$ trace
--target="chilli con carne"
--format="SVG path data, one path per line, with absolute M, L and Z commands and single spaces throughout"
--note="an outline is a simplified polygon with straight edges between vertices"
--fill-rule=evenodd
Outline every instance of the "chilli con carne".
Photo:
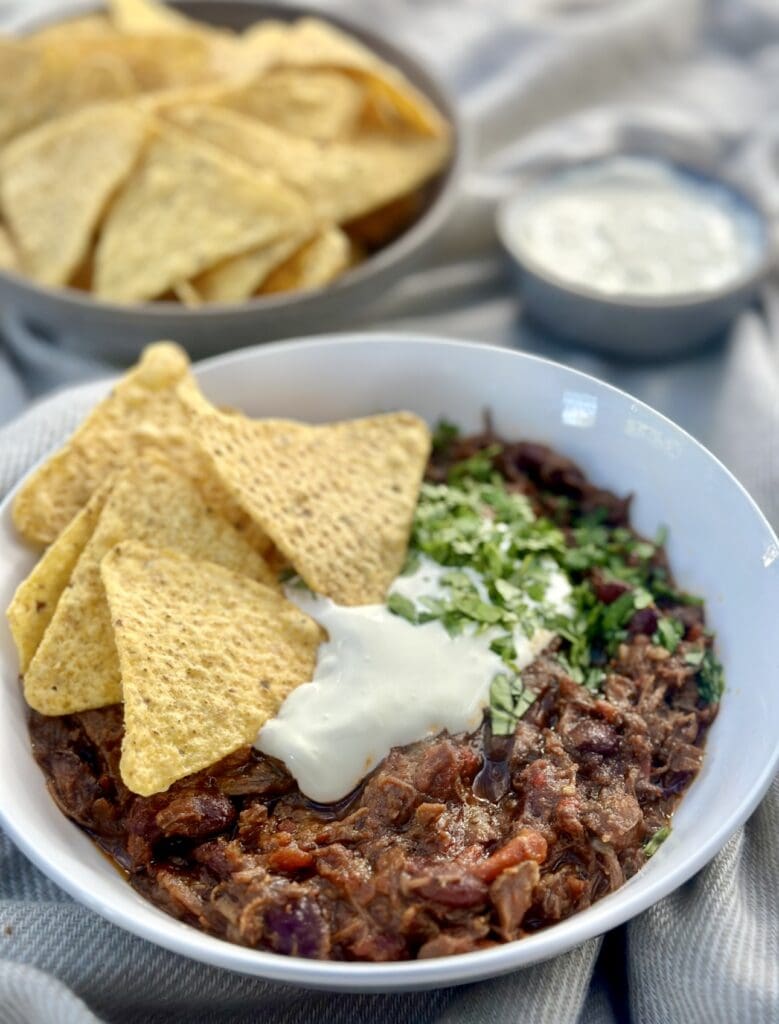
M 306 799 L 282 764 L 248 747 L 150 797 L 138 797 L 124 786 L 118 769 L 123 727 L 121 705 L 59 717 L 30 716 L 33 749 L 56 803 L 122 867 L 134 888 L 168 913 L 209 933 L 258 949 L 319 959 L 388 961 L 468 952 L 525 936 L 586 908 L 637 872 L 669 833 L 672 811 L 700 769 L 706 733 L 717 712 L 723 683 L 700 601 L 677 590 L 664 553 L 662 535 L 650 543 L 630 530 L 629 501 L 592 485 L 575 464 L 539 443 L 506 443 L 490 431 L 466 439 L 440 428 L 426 477 L 433 484 L 466 477 L 497 479 L 507 492 L 526 494 L 537 517 L 547 519 L 565 536 L 574 603 L 572 621 L 521 674 L 521 691 L 495 692 L 483 728 L 472 734 L 442 734 L 392 751 L 357 790 L 337 805 L 317 805 Z

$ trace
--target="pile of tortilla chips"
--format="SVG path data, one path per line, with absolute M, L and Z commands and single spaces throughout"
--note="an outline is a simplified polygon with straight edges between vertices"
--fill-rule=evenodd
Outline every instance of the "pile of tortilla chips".
M 120 770 L 130 790 L 147 796 L 251 743 L 265 720 L 276 713 L 290 690 L 312 678 L 323 630 L 283 595 L 274 567 L 289 566 L 315 591 L 345 605 L 380 603 L 404 563 L 415 505 L 430 446 L 429 430 L 414 414 L 398 412 L 319 426 L 278 419 L 257 420 L 215 408 L 200 392 L 184 352 L 172 343 L 153 344 L 65 444 L 30 476 L 15 495 L 13 521 L 26 540 L 48 546 L 29 577 L 18 588 L 8 612 L 28 703 L 42 715 L 63 715 L 123 702 L 125 729 Z
M 187 304 L 238 302 L 256 295 L 324 287 L 403 230 L 421 210 L 424 188 L 444 167 L 451 149 L 450 129 L 433 106 L 395 69 L 343 32 L 317 19 L 260 22 L 238 35 L 192 20 L 153 0 L 109 0 L 107 14 L 84 16 L 21 38 L 0 38 L 0 268 L 15 270 L 45 285 L 77 287 L 107 301 L 129 303 L 174 299 Z

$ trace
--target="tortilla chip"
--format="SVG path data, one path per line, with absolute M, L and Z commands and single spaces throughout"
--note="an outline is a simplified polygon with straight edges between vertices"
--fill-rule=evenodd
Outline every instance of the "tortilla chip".
M 100 297 L 125 302 L 155 298 L 179 281 L 188 280 L 225 259 L 296 233 L 310 217 L 309 205 L 271 173 L 254 171 L 215 147 L 167 128 L 150 144 L 141 163 L 114 202 L 103 225 L 95 254 L 95 291 Z
M 133 96 L 138 93 L 138 84 L 129 63 L 116 54 L 99 52 L 89 56 L 75 69 L 69 80 L 67 90 L 67 106 L 75 110 L 94 103 L 120 100 Z
M 442 138 L 447 132 L 446 122 L 426 97 L 395 67 L 384 61 L 357 40 L 332 24 L 316 18 L 303 18 L 288 26 L 286 32 L 261 33 L 261 25 L 256 33 L 245 33 L 245 47 L 263 55 L 265 63 L 273 62 L 286 66 L 315 70 L 319 73 L 340 72 L 352 79 L 361 98 L 361 110 L 370 125 L 394 131 L 402 127 L 427 135 Z M 327 138 L 344 138 L 346 133 L 327 136 Z
M 322 231 L 268 276 L 260 290 L 261 294 L 300 290 L 311 290 L 323 287 L 333 281 L 349 268 L 351 260 L 351 245 L 348 237 L 336 226 L 330 226 Z
M 21 674 L 26 671 L 54 614 L 59 598 L 67 585 L 84 548 L 91 537 L 112 484 L 110 479 L 99 488 L 45 553 L 27 578 L 17 589 L 7 612 L 9 625 L 19 656 Z
M 42 74 L 40 56 L 24 42 L 0 37 L 0 145 L 30 125 L 36 123 L 54 99 L 54 92 Z
M 24 37 L 24 42 L 39 49 L 45 50 L 70 44 L 75 40 L 88 40 L 92 42 L 113 35 L 113 29 L 106 17 L 101 14 L 92 14 L 65 19 L 44 27 Z
M 18 260 L 15 249 L 7 230 L 0 223 L 0 270 L 18 270 Z
M 164 111 L 167 120 L 262 170 L 274 172 L 303 195 L 311 205 L 315 217 L 323 221 L 343 222 L 360 216 L 417 189 L 439 171 L 446 161 L 450 150 L 448 140 L 425 138 L 392 139 L 376 135 L 324 146 L 310 140 L 294 136 L 240 114 L 208 104 L 185 104 Z
M 255 294 L 271 272 L 285 261 L 305 243 L 309 233 L 301 233 L 264 246 L 226 261 L 198 276 L 192 283 L 193 290 L 203 302 L 237 302 Z
M 125 731 L 120 766 L 122 779 L 131 791 L 147 796 L 165 789 L 176 780 L 207 767 L 254 740 L 262 724 L 277 711 L 290 691 L 312 678 L 323 630 L 310 618 L 275 591 L 215 565 L 129 543 L 118 546 L 102 561 L 102 574 L 114 626 L 123 686 Z
M 194 87 L 195 83 L 207 83 L 216 77 L 218 70 L 214 65 L 214 43 L 202 34 L 165 32 L 150 36 L 133 36 L 121 34 L 105 20 L 85 18 L 48 29 L 26 38 L 23 44 L 35 71 L 33 83 L 25 89 L 18 85 L 10 92 L 16 110 L 13 120 L 18 121 L 23 113 L 23 123 L 14 125 L 11 134 L 53 118 L 66 115 L 88 104 L 138 96 L 145 90 L 161 91 Z M 9 133 L 3 131 L 3 120 L 10 115 L 3 111 L 0 115 L 0 139 Z M 0 99 L 3 92 L 0 71 Z
M 49 285 L 65 285 L 85 256 L 98 222 L 112 195 L 132 170 L 147 136 L 147 119 L 126 107 L 103 106 L 91 108 L 35 129 L 12 142 L 0 155 L 0 206 L 18 249 L 23 268 L 36 280 Z
M 255 522 L 267 533 L 311 589 L 347 606 L 383 602 L 388 586 L 402 569 L 419 488 L 430 448 L 430 434 L 425 422 L 410 413 L 400 412 L 322 426 L 310 426 L 283 420 L 256 420 L 202 410 L 193 418 L 196 434 L 226 486 Z
M 421 213 L 425 198 L 423 190 L 418 189 L 400 197 L 345 224 L 344 228 L 354 246 L 362 252 L 372 252 L 384 246 L 400 235 Z
M 333 24 L 314 17 L 305 17 L 297 20 L 291 28 L 287 48 L 283 56 L 286 62 L 306 65 L 332 66 L 365 69 L 391 68 L 378 55 L 358 41 L 358 39 L 339 29 Z
M 65 714 L 115 703 L 122 699 L 119 673 L 108 610 L 99 570 L 103 556 L 119 542 L 132 539 L 180 551 L 191 557 L 213 561 L 274 586 L 276 581 L 263 559 L 233 527 L 209 509 L 192 485 L 160 456 L 146 456 L 118 475 L 91 536 L 75 566 L 69 585 L 65 590 L 24 677 L 25 698 L 32 707 L 45 715 Z
M 192 393 L 197 391 L 186 353 L 174 343 L 162 342 L 146 347 L 139 363 L 122 378 L 108 397 L 101 402 L 62 448 L 32 474 L 18 492 L 13 505 L 13 520 L 20 533 L 34 543 L 49 544 L 61 533 L 99 485 L 113 473 L 133 464 L 136 458 L 149 451 L 161 451 L 194 483 L 208 504 L 237 528 L 246 530 L 246 535 L 260 551 L 268 544 L 226 491 L 193 436 L 190 425 L 191 411 L 177 393 L 177 384 L 188 380 Z
M 154 34 L 167 31 L 179 32 L 198 27 L 198 23 L 186 17 L 169 6 L 149 0 L 108 0 L 108 6 L 111 22 L 121 33 Z
M 360 84 L 341 72 L 325 69 L 277 68 L 261 72 L 249 81 L 228 92 L 222 101 L 229 108 L 293 135 L 321 142 L 347 138 L 356 131 L 365 107 L 365 92 Z
M 293 48 L 299 56 L 297 62 L 304 60 L 306 64 L 343 69 L 366 89 L 369 106 L 389 108 L 399 120 L 420 133 L 442 138 L 448 131 L 446 122 L 426 97 L 394 66 L 380 59 L 370 50 L 332 24 L 315 18 L 304 18 L 295 23 L 292 34 L 294 42 Z M 373 117 L 378 114 L 374 108 Z
M 175 283 L 172 287 L 172 292 L 176 299 L 188 308 L 197 308 L 202 305 L 202 298 L 197 289 L 188 280 Z

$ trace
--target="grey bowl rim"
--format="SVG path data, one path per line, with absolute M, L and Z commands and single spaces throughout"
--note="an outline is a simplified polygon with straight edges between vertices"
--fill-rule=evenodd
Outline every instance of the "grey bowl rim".
M 528 175 L 525 183 L 501 200 L 496 209 L 495 218 L 497 233 L 503 250 L 520 271 L 531 274 L 548 287 L 578 299 L 619 311 L 640 313 L 685 311 L 712 305 L 755 291 L 770 272 L 772 261 L 772 248 L 768 212 L 759 197 L 747 187 L 690 160 L 685 160 L 626 150 L 595 156 L 570 165 L 560 161 Z M 574 284 L 557 275 L 512 244 L 508 221 L 510 208 L 523 196 L 526 189 L 537 188 L 568 172 L 602 164 L 619 157 L 637 157 L 677 171 L 684 175 L 702 178 L 731 192 L 754 214 L 761 227 L 761 251 L 754 265 L 728 283 L 710 291 L 701 289 L 672 295 L 636 296 L 623 293 L 606 293 L 584 284 Z
M 334 302 L 340 292 L 347 298 L 351 291 L 389 270 L 421 248 L 443 227 L 454 204 L 464 172 L 469 146 L 463 117 L 453 92 L 427 64 L 380 32 L 368 28 L 340 12 L 334 13 L 308 4 L 281 0 L 230 0 L 231 5 L 261 8 L 257 20 L 276 18 L 291 20 L 296 17 L 318 17 L 353 35 L 390 64 L 400 61 L 401 68 L 413 68 L 413 84 L 446 120 L 451 129 L 452 149 L 448 162 L 439 174 L 437 192 L 418 218 L 395 239 L 330 285 L 305 291 L 250 298 L 232 303 L 207 303 L 193 308 L 171 301 L 150 301 L 124 304 L 100 299 L 91 293 L 65 286 L 45 286 L 18 272 L 0 268 L 0 279 L 32 299 L 38 297 L 90 316 L 147 319 L 151 322 L 170 320 L 174 326 L 183 318 L 188 321 L 221 320 L 228 317 L 256 315 L 310 309 L 325 295 Z M 107 6 L 99 0 L 79 0 L 63 8 L 21 14 L 14 33 L 21 37 L 35 30 L 60 24 L 87 14 L 104 12 Z M 214 0 L 165 0 L 172 7 L 204 5 Z

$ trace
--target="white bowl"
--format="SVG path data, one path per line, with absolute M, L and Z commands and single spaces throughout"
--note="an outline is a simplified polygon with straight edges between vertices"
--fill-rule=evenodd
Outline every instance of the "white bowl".
M 0 817 L 4 828 L 33 862 L 71 895 L 121 927 L 169 949 L 210 964 L 297 985 L 331 989 L 373 991 L 452 985 L 496 975 L 558 955 L 640 913 L 698 871 L 748 816 L 767 789 L 779 760 L 779 639 L 779 543 L 746 491 L 712 455 L 667 419 L 631 397 L 585 375 L 536 358 L 499 349 L 438 340 L 377 334 L 324 338 L 248 350 L 211 360 L 198 368 L 199 381 L 212 401 L 240 407 L 252 415 L 291 416 L 319 422 L 406 407 L 433 421 L 443 415 L 469 430 L 479 427 L 483 410 L 490 409 L 497 429 L 509 438 L 529 437 L 552 445 L 579 462 L 597 483 L 622 493 L 635 492 L 634 524 L 651 535 L 661 523 L 670 525 L 669 553 L 680 585 L 706 596 L 710 625 L 715 629 L 728 683 L 721 710 L 710 734 L 703 769 L 678 808 L 671 837 L 636 877 L 588 910 L 518 942 L 455 957 L 388 964 L 316 962 L 251 950 L 213 938 L 168 916 L 137 895 L 85 835 L 59 812 L 31 755 L 14 649 L 5 623 L 0 633 Z M 10 497 L 0 508 L 0 601 L 4 607 L 35 559 L 16 536 L 10 519 Z M 109 386 L 95 385 L 96 399 Z

